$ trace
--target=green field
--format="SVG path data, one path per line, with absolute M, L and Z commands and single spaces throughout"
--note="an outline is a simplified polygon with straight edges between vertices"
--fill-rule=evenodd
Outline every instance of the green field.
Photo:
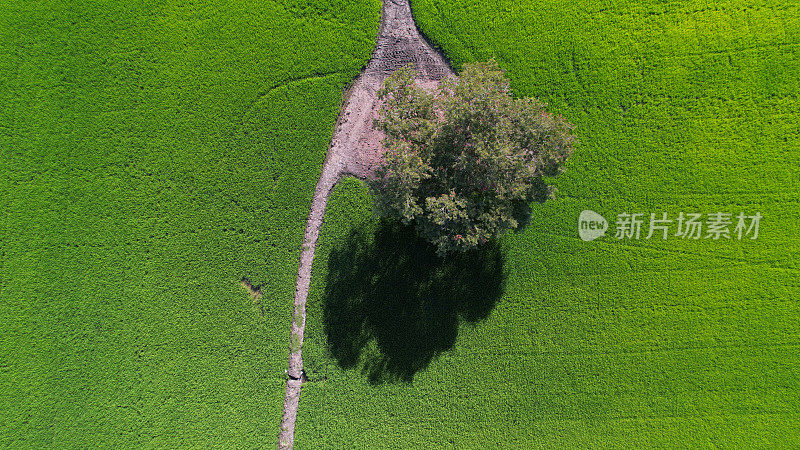
M 332 197 L 315 264 L 304 357 L 312 382 L 304 384 L 296 435 L 297 448 L 355 448 L 706 447 L 747 448 L 796 446 L 800 438 L 800 133 L 800 9 L 790 1 L 597 2 L 413 0 L 417 22 L 458 68 L 465 62 L 494 58 L 506 69 L 516 96 L 539 96 L 576 125 L 581 144 L 557 183 L 558 199 L 535 207 L 531 226 L 480 255 L 479 267 L 429 261 L 426 251 L 404 233 L 375 223 L 365 188 L 353 180 L 341 185 Z M 577 239 L 577 219 L 583 209 L 593 209 L 612 221 L 620 213 L 756 213 L 764 215 L 758 239 L 618 240 L 612 236 L 588 243 Z
M 0 447 L 51 448 L 99 447 L 272 447 L 276 442 L 284 391 L 292 297 L 305 221 L 345 87 L 368 59 L 378 30 L 379 0 L 227 2 L 68 2 L 0 2 L 0 361 Z M 244 276 L 263 289 L 257 305 L 239 283 Z
M 575 124 L 581 143 L 557 184 L 557 200 L 535 206 L 531 226 L 475 254 L 440 261 L 410 231 L 374 220 L 365 186 L 346 179 L 332 195 L 315 262 L 304 350 L 306 374 L 296 432 L 297 448 L 791 447 L 800 439 L 800 6 L 790 1 L 599 2 L 412 0 L 418 24 L 455 64 L 494 58 L 507 72 L 517 96 L 539 96 Z M 284 392 L 291 304 L 305 220 L 345 86 L 367 61 L 378 28 L 379 0 L 225 2 L 0 2 L 0 320 L 0 447 L 274 447 Z M 618 213 L 762 213 L 759 239 L 578 240 L 576 219 L 583 209 L 595 210 L 613 222 Z M 263 290 L 257 304 L 239 284 L 243 277 Z

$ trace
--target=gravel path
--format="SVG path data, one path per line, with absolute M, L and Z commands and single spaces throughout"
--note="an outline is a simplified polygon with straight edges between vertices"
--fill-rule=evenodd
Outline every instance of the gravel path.
M 409 63 L 414 63 L 418 73 L 417 79 L 421 84 L 430 86 L 452 73 L 449 65 L 443 57 L 428 45 L 417 29 L 412 16 L 408 0 L 384 0 L 383 4 L 380 33 L 370 61 L 365 69 L 346 93 L 344 106 L 339 116 L 323 168 L 315 190 L 306 226 L 299 264 L 299 269 L 294 297 L 287 384 L 278 446 L 282 449 L 293 449 L 294 431 L 303 378 L 302 349 L 306 312 L 306 301 L 309 289 L 314 254 L 329 195 L 335 185 L 344 174 L 364 179 L 371 176 L 381 157 L 380 133 L 372 128 L 372 121 L 378 114 L 378 103 L 377 92 L 386 78 L 395 70 Z

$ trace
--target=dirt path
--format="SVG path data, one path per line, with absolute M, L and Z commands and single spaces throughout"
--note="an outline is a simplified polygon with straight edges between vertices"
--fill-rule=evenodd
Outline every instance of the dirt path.
M 388 75 L 397 69 L 409 63 L 414 63 L 418 73 L 417 80 L 429 86 L 453 72 L 443 57 L 429 46 L 425 39 L 418 32 L 411 13 L 409 0 L 383 0 L 381 28 L 371 59 L 362 73 L 348 90 L 315 191 L 307 221 L 300 259 L 295 293 L 290 342 L 290 352 L 286 390 L 279 440 L 279 449 L 293 449 L 294 431 L 303 376 L 302 349 L 306 312 L 306 301 L 309 289 L 313 258 L 329 194 L 342 175 L 350 175 L 364 179 L 370 177 L 380 158 L 380 133 L 372 129 L 372 119 L 377 117 L 378 105 L 377 92 Z

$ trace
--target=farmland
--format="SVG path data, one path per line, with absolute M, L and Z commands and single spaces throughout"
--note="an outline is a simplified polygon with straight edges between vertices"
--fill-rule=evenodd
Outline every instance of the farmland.
M 305 384 L 295 435 L 298 448 L 387 447 L 393 448 L 444 447 L 469 448 L 700 446 L 781 447 L 800 440 L 800 374 L 800 283 L 800 129 L 800 10 L 792 2 L 591 2 L 584 5 L 544 1 L 413 0 L 414 14 L 420 27 L 457 67 L 466 62 L 495 58 L 507 72 L 516 96 L 538 96 L 574 123 L 582 143 L 557 181 L 558 199 L 535 207 L 530 226 L 461 265 L 432 261 L 411 235 L 373 220 L 369 195 L 360 183 L 350 179 L 339 186 L 330 200 L 318 250 L 308 307 L 304 362 L 311 381 Z M 764 217 L 758 240 L 660 239 L 579 241 L 576 229 L 578 214 L 588 208 L 612 220 L 620 213 L 761 213 Z M 362 279 L 368 289 L 353 284 Z
M 257 2 L 54 2 L 0 2 L 0 238 L 0 446 L 38 448 L 142 446 L 267 447 L 275 445 L 283 397 L 292 296 L 305 220 L 342 98 L 342 91 L 368 59 L 378 30 L 379 0 L 290 1 Z M 240 284 L 244 277 L 263 292 L 255 301 Z

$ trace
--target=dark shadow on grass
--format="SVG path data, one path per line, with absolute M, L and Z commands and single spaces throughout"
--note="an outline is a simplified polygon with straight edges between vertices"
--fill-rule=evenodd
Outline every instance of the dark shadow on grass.
M 349 369 L 360 367 L 372 383 L 410 381 L 418 371 L 426 367 L 436 355 L 451 348 L 455 344 L 460 320 L 476 322 L 487 317 L 504 291 L 505 280 L 504 255 L 498 243 L 490 243 L 475 251 L 438 258 L 432 246 L 417 236 L 413 228 L 392 222 L 383 222 L 376 228 L 354 230 L 342 246 L 333 250 L 330 256 L 324 303 L 324 324 L 330 352 L 342 368 Z

